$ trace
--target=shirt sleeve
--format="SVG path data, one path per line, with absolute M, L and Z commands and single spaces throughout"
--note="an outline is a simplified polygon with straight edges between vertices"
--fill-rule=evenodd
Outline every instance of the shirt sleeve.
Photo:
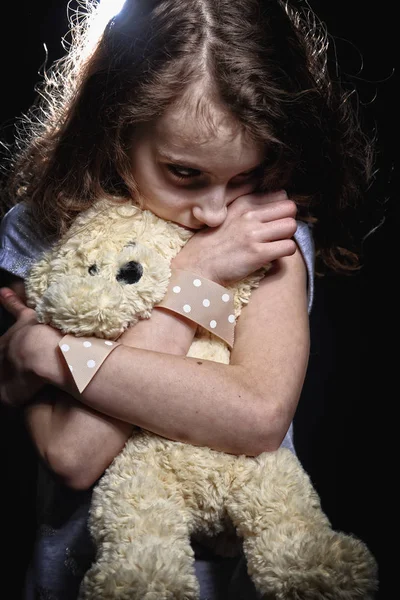
M 294 238 L 302 254 L 306 265 L 308 277 L 308 311 L 310 314 L 312 306 L 314 295 L 315 256 L 315 249 L 312 234 L 312 226 L 298 220 L 297 225 L 297 230 L 294 236 Z
M 0 268 L 14 275 L 24 279 L 27 275 L 32 264 L 44 251 L 48 250 L 52 243 L 52 239 L 44 234 L 37 225 L 33 223 L 31 212 L 29 207 L 25 202 L 21 202 L 13 207 L 6 213 L 1 222 L 0 229 Z

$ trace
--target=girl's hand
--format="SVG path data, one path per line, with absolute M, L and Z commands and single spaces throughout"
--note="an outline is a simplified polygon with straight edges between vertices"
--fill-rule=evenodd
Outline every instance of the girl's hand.
M 297 228 L 295 217 L 297 211 L 296 204 L 287 198 L 286 192 L 281 192 L 263 194 L 255 193 L 239 197 L 228 207 L 226 219 L 219 227 L 202 229 L 192 237 L 173 260 L 173 267 L 192 271 L 225 286 L 233 283 L 254 272 L 271 261 L 294 254 L 296 250 L 296 244 L 292 238 Z
M 52 352 L 54 356 L 53 361 L 56 357 L 55 348 L 62 336 L 49 326 L 38 324 L 35 311 L 27 307 L 15 292 L 7 288 L 1 288 L 0 293 L 0 299 L 2 306 L 14 317 L 15 322 L 0 339 L 0 401 L 10 406 L 22 406 L 31 400 L 42 388 L 48 382 L 37 374 L 37 364 L 39 360 L 46 364 L 48 360 L 48 356 Z

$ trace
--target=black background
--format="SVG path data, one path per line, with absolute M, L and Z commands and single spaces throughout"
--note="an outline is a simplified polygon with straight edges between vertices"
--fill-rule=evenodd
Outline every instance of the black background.
M 386 2 L 368 4 L 360 0 L 311 1 L 311 6 L 328 26 L 344 73 L 351 76 L 358 90 L 366 126 L 378 132 L 377 176 L 368 196 L 369 207 L 360 218 L 360 229 L 372 226 L 384 215 L 386 220 L 365 242 L 365 263 L 362 272 L 351 278 L 333 276 L 317 279 L 314 309 L 311 316 L 312 341 L 310 363 L 304 390 L 295 420 L 295 432 L 299 455 L 321 496 L 323 507 L 335 528 L 354 533 L 368 544 L 378 560 L 381 583 L 379 600 L 394 600 L 400 596 L 394 584 L 397 535 L 398 473 L 393 456 L 397 448 L 397 406 L 399 397 L 396 359 L 398 355 L 397 281 L 397 228 L 398 224 L 397 193 L 397 56 L 394 5 Z M 45 60 L 44 43 L 48 48 L 48 65 L 62 54 L 61 38 L 68 28 L 65 0 L 24 1 L 2 6 L 0 46 L 1 65 L 0 122 L 3 128 L 1 139 L 11 141 L 13 120 L 31 104 L 40 69 Z M 2 545 L 4 556 L 1 562 L 0 596 L 12 600 L 19 600 L 22 581 L 31 549 L 34 521 L 34 454 L 17 415 L 1 408 L 0 437 L 2 464 Z

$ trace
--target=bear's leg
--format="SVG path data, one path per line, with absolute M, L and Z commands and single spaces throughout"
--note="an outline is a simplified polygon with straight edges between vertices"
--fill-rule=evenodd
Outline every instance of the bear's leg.
M 243 548 L 247 561 L 248 571 L 262 599 L 285 600 L 373 600 L 376 587 L 376 563 L 366 546 L 360 541 L 343 533 L 333 531 L 326 516 L 322 511 L 319 498 L 297 458 L 288 449 L 281 449 L 276 452 L 265 453 L 254 459 L 246 459 L 238 464 L 237 475 L 227 501 L 227 511 L 243 541 Z
M 96 559 L 84 578 L 80 592 L 79 600 L 197 600 L 199 596 L 199 587 L 194 568 L 194 554 L 190 544 L 189 525 L 189 516 L 179 493 L 174 493 L 165 481 L 167 475 L 161 467 L 154 462 L 149 469 L 145 462 L 139 467 L 137 460 L 135 473 L 128 478 L 115 478 L 109 484 L 107 477 L 96 492 L 90 520 L 90 529 L 97 547 Z

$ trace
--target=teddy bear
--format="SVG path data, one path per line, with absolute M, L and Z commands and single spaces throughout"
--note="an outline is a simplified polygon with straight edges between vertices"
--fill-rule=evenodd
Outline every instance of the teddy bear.
M 89 519 L 89 530 L 96 546 L 96 557 L 81 583 L 79 600 L 199 600 L 199 584 L 195 574 L 191 539 L 223 540 L 233 529 L 241 543 L 249 574 L 261 598 L 280 600 L 371 600 L 377 587 L 377 566 L 374 558 L 365 544 L 354 536 L 333 530 L 309 477 L 296 456 L 286 447 L 254 457 L 234 455 L 167 439 L 136 427 L 133 434 L 94 488 Z M 36 310 L 39 321 L 76 336 L 92 336 L 114 340 L 140 319 L 149 318 L 153 307 L 165 297 L 171 274 L 170 262 L 194 233 L 132 204 L 101 200 L 76 218 L 68 232 L 34 264 L 26 282 L 27 303 Z M 199 326 L 187 356 L 229 364 L 230 348 L 219 337 Z M 228 288 L 234 296 L 235 320 L 239 317 L 267 269 L 263 269 Z M 223 546 L 215 545 L 215 551 L 224 553 Z

